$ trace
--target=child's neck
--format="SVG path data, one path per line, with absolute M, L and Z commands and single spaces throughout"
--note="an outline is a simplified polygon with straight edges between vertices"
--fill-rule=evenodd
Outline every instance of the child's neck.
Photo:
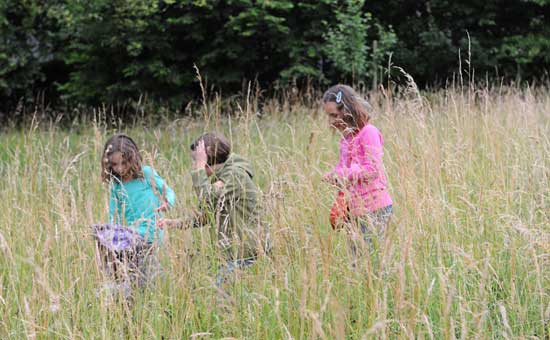
M 121 180 L 124 184 L 125 183 L 131 181 L 135 179 L 136 179 L 135 176 L 130 175 L 128 176 L 122 177 Z

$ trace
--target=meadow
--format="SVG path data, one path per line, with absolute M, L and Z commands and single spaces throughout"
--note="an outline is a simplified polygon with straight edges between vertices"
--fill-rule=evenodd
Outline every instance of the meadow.
M 94 119 L 69 128 L 47 123 L 34 123 L 21 129 L 0 133 L 0 339 L 208 339 L 213 338 L 264 339 L 473 339 L 547 339 L 550 334 L 550 94 L 548 88 L 489 87 L 444 90 L 422 93 L 411 91 L 397 96 L 382 92 L 372 94 L 373 121 L 385 138 L 384 160 L 395 210 L 385 242 L 360 259 L 357 267 L 351 267 L 346 235 L 332 230 L 327 218 L 335 191 L 320 178 L 337 160 L 339 135 L 329 130 L 327 120 L 316 101 L 286 100 L 266 101 L 261 118 L 256 115 L 257 101 L 245 99 L 233 110 L 214 100 L 198 108 L 200 117 L 166 120 L 155 126 L 137 123 L 116 127 L 98 111 Z M 274 241 L 273 253 L 239 276 L 228 300 L 220 303 L 213 283 L 216 273 L 216 252 L 210 245 L 208 229 L 171 230 L 162 254 L 164 273 L 153 288 L 138 293 L 132 307 L 105 301 L 95 294 L 103 279 L 96 263 L 90 225 L 108 220 L 108 190 L 100 179 L 100 160 L 104 142 L 117 130 L 130 134 L 142 149 L 146 162 L 154 166 L 176 192 L 179 201 L 168 217 L 184 216 L 196 202 L 191 188 L 189 144 L 205 130 L 220 130 L 230 137 L 235 152 L 251 159 L 256 171 L 256 180 L 264 193 L 266 210 Z

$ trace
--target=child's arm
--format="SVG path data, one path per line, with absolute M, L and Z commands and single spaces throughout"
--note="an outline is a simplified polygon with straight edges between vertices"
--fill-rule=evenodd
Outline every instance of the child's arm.
M 200 141 L 191 154 L 193 161 L 192 167 L 193 169 L 191 173 L 192 178 L 193 188 L 197 195 L 201 204 L 207 203 L 211 208 L 217 200 L 223 193 L 224 185 L 219 185 L 219 183 L 212 184 L 206 173 L 205 167 L 207 166 L 207 156 L 204 141 Z
M 182 229 L 184 224 L 183 220 L 179 219 L 174 219 L 162 218 L 157 220 L 156 224 L 159 229 L 168 229 L 175 228 Z
M 191 174 L 192 180 L 193 188 L 198 198 L 201 203 L 205 202 L 212 206 L 223 193 L 224 186 L 221 181 L 212 184 L 204 169 L 199 169 L 195 170 L 192 170 Z
M 161 197 L 161 202 L 160 206 L 156 210 L 157 212 L 161 211 L 165 211 L 172 207 L 175 203 L 176 197 L 175 193 L 172 188 L 170 188 L 159 174 L 153 169 L 151 169 L 152 171 L 150 175 L 148 175 L 152 177 L 150 180 L 154 181 L 155 187 Z M 146 175 L 148 174 L 143 174 Z
M 192 228 L 202 227 L 206 222 L 206 215 L 202 214 L 195 211 L 189 217 L 181 219 L 172 219 L 162 218 L 157 221 L 157 226 L 161 229 L 167 229 L 174 228 L 181 229 L 193 227 Z
M 379 170 L 382 166 L 382 147 L 383 141 L 377 129 L 373 127 L 364 131 L 356 137 L 359 139 L 356 142 L 351 159 L 351 163 L 349 167 L 345 167 L 343 166 L 336 170 L 336 173 L 342 178 L 347 181 L 354 182 L 363 181 L 368 182 L 376 179 L 379 175 Z

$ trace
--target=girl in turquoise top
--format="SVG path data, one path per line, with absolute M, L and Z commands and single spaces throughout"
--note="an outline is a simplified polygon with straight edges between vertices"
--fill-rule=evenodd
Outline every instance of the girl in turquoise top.
M 136 144 L 130 137 L 124 134 L 116 134 L 108 140 L 105 145 L 102 162 L 102 180 L 110 185 L 110 205 L 109 214 L 111 223 L 128 226 L 137 232 L 148 243 L 162 240 L 163 231 L 156 227 L 156 222 L 162 212 L 172 207 L 175 201 L 175 193 L 155 171 L 150 166 L 142 166 L 142 160 Z
M 156 223 L 162 212 L 173 206 L 175 199 L 175 193 L 151 167 L 142 165 L 142 160 L 137 146 L 131 138 L 124 134 L 116 134 L 108 140 L 105 145 L 102 160 L 102 180 L 110 185 L 110 225 L 96 228 L 96 239 L 102 239 L 101 254 L 104 272 L 116 281 L 106 283 L 104 288 L 109 292 L 120 290 L 126 299 L 130 297 L 134 286 L 143 287 L 148 284 L 160 273 L 160 263 L 158 259 L 158 245 L 162 240 L 164 232 L 156 227 Z M 123 240 L 134 232 L 138 234 L 130 247 L 123 250 L 115 247 L 121 245 Z M 104 251 L 105 246 L 110 252 Z M 109 258 L 109 253 L 115 257 Z

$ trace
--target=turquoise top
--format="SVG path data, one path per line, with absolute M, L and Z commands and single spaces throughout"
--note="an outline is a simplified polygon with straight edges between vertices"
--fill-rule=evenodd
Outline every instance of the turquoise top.
M 131 227 L 139 233 L 147 242 L 162 241 L 164 231 L 157 228 L 156 223 L 157 219 L 162 215 L 154 210 L 160 206 L 162 197 L 168 202 L 171 207 L 175 204 L 175 193 L 153 169 L 148 166 L 143 166 L 143 172 L 144 178 L 135 179 L 125 182 L 121 182 L 115 179 L 111 184 L 110 193 L 110 207 L 109 211 L 111 223 L 114 223 Z

